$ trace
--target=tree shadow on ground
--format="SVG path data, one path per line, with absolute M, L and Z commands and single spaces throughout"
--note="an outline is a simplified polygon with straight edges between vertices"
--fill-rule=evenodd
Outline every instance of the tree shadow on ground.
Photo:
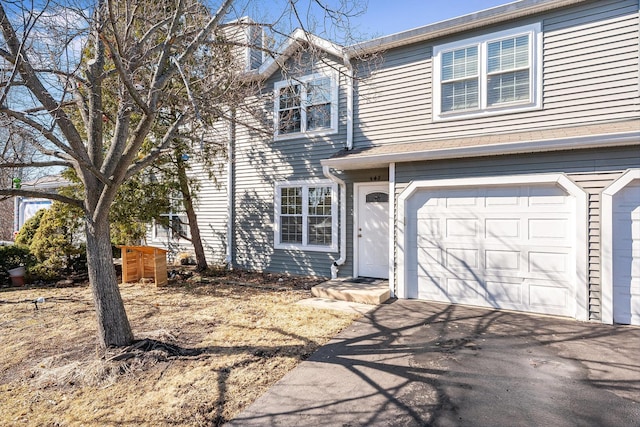
M 279 404 L 270 406 L 268 396 L 232 421 L 230 425 L 293 425 L 297 423 L 358 426 L 389 425 L 419 426 L 433 425 L 623 425 L 637 418 L 637 404 L 640 400 L 640 361 L 636 355 L 640 344 L 640 328 L 594 324 L 553 317 L 407 300 L 400 300 L 379 307 L 347 329 L 313 355 L 305 366 L 273 389 Z M 304 369 L 312 373 L 305 376 Z

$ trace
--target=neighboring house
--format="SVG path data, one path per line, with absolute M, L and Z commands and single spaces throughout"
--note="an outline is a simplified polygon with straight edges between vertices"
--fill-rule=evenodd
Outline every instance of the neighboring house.
M 239 125 L 229 130 L 229 160 L 216 185 L 201 182 L 198 218 L 211 259 L 226 259 L 233 267 L 321 276 L 388 278 L 392 294 L 400 298 L 416 298 L 565 316 L 581 320 L 640 325 L 640 162 L 639 1 L 525 0 L 343 48 L 299 31 L 278 58 L 266 61 L 251 74 L 265 83 L 265 114 L 273 118 L 275 136 L 268 138 Z M 322 55 L 297 52 L 309 44 Z
M 13 228 L 15 232 L 19 231 L 22 226 L 38 211 L 42 209 L 46 209 L 50 207 L 52 203 L 51 199 L 31 197 L 15 197 L 13 201 L 15 208 Z M 69 185 L 69 181 L 59 175 L 43 176 L 35 180 L 21 183 L 21 188 L 27 190 L 35 190 L 47 192 L 56 192 L 60 188 Z

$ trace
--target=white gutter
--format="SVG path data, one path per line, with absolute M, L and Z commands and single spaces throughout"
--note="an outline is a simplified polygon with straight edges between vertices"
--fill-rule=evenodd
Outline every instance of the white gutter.
M 346 185 L 344 181 L 333 174 L 328 166 L 323 166 L 323 172 L 324 176 L 338 184 L 340 193 L 340 236 L 339 249 L 340 257 L 336 260 L 335 260 L 331 266 L 331 278 L 335 280 L 338 276 L 339 267 L 345 263 L 346 259 Z

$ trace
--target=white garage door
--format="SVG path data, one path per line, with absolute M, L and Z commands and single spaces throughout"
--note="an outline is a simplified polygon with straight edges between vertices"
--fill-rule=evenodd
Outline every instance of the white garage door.
M 418 190 L 407 202 L 407 297 L 575 317 L 576 238 L 575 233 L 575 199 L 556 185 L 536 184 L 505 187 L 439 189 Z
M 632 182 L 616 194 L 613 200 L 613 292 L 614 322 L 625 324 L 640 325 L 640 181 L 636 180 Z

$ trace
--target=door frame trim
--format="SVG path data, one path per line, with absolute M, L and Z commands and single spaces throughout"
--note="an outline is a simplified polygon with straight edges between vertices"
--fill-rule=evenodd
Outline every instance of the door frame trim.
M 603 190 L 601 198 L 601 267 L 601 313 L 602 323 L 609 324 L 613 324 L 614 320 L 613 287 L 613 204 L 614 198 L 617 193 L 625 188 L 632 182 L 636 180 L 640 180 L 640 169 L 629 169 Z
M 388 193 L 391 199 L 392 195 L 389 191 L 389 181 L 376 181 L 374 182 L 358 182 L 353 184 L 353 237 L 352 235 L 353 243 L 353 277 L 359 277 L 359 254 L 358 231 L 360 220 L 359 198 L 362 187 L 369 186 L 378 186 L 381 190 L 384 186 L 384 191 Z M 393 241 L 389 241 L 389 247 L 393 245 Z M 387 260 L 390 266 L 392 264 L 391 259 Z M 391 209 L 391 205 L 389 203 L 389 210 Z M 389 228 L 391 228 L 391 224 L 389 222 Z

